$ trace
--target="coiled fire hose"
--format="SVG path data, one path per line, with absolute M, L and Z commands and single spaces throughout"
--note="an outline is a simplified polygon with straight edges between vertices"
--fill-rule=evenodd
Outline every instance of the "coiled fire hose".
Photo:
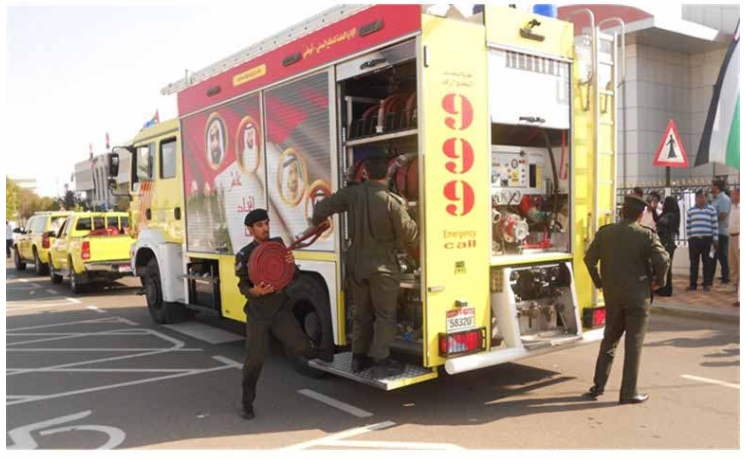
M 312 244 L 330 227 L 330 223 L 327 221 L 319 225 L 310 227 L 297 237 L 290 247 L 286 247 L 281 241 L 270 241 L 259 244 L 253 251 L 249 260 L 249 277 L 254 285 L 266 284 L 273 287 L 276 292 L 285 288 L 291 281 L 295 272 L 295 264 L 286 262 L 286 254 L 294 250 L 307 247 Z

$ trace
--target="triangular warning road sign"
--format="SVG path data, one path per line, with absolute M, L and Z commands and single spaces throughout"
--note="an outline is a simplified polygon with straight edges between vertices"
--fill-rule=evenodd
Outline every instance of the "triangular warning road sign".
M 688 159 L 679 135 L 673 120 L 670 120 L 666 129 L 662 140 L 655 156 L 654 165 L 661 166 L 685 168 L 689 166 Z

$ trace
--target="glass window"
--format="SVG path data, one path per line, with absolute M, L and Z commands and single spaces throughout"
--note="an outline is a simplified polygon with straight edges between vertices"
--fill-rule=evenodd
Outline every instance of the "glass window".
M 139 182 L 152 181 L 154 174 L 153 175 L 154 161 L 154 144 L 138 147 L 134 158 L 135 176 L 134 182 Z
M 55 235 L 58 239 L 64 233 L 67 225 L 68 220 L 64 218 L 58 230 L 56 231 Z
M 34 223 L 34 226 L 33 230 L 35 234 L 43 233 L 46 229 L 46 225 L 48 218 L 49 217 L 43 216 L 42 217 L 38 217 Z
M 31 217 L 31 218 L 27 220 L 25 228 L 26 232 L 29 233 L 33 232 L 33 226 L 37 218 L 38 217 Z
M 176 143 L 176 139 L 171 139 L 160 143 L 160 178 L 165 179 L 176 177 L 176 164 L 177 158 Z
M 67 235 L 71 232 L 72 224 L 74 217 L 71 216 L 66 220 L 64 229 L 62 231 L 63 235 Z
M 75 228 L 77 229 L 75 230 L 85 231 L 89 231 L 92 229 L 91 218 L 87 217 L 83 218 L 80 218 L 77 223 Z
M 125 216 L 121 217 L 121 227 L 124 228 L 128 228 L 129 226 L 129 218 Z
M 105 229 L 105 218 L 100 216 L 98 217 L 94 217 L 93 220 L 93 226 L 94 230 L 98 230 Z
M 119 229 L 119 225 L 118 218 L 115 216 L 110 216 L 106 218 L 106 227 L 108 228 L 113 227 Z
M 49 228 L 49 231 L 53 231 L 56 233 L 58 232 L 64 222 L 66 221 L 67 217 L 65 216 L 58 216 L 52 218 Z

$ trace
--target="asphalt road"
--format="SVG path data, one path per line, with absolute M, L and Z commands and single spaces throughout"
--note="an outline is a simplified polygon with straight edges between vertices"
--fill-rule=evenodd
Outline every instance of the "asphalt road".
M 55 286 L 47 279 L 6 265 L 6 446 L 10 449 L 93 449 L 97 448 L 202 449 L 208 448 L 385 449 L 405 448 L 534 449 L 634 448 L 657 449 L 702 448 L 739 448 L 740 347 L 738 326 L 654 315 L 646 341 L 640 385 L 652 398 L 647 404 L 618 406 L 617 399 L 621 373 L 621 359 L 616 363 L 606 395 L 596 402 L 580 397 L 590 386 L 598 343 L 475 372 L 441 378 L 388 393 L 331 376 L 315 380 L 295 373 L 276 345 L 260 379 L 255 421 L 247 422 L 237 416 L 240 396 L 240 364 L 244 355 L 241 324 L 204 319 L 170 327 L 153 325 L 142 297 L 135 294 L 139 283 L 133 278 L 74 297 L 66 282 Z

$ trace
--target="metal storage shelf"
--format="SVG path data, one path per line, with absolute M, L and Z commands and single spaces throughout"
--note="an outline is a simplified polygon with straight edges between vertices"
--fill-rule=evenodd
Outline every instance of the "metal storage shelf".
M 347 141 L 344 145 L 348 147 L 355 146 L 372 143 L 394 139 L 399 138 L 410 136 L 417 135 L 419 129 L 407 129 L 409 130 L 398 131 L 390 133 L 372 136 L 365 137 L 353 140 Z

